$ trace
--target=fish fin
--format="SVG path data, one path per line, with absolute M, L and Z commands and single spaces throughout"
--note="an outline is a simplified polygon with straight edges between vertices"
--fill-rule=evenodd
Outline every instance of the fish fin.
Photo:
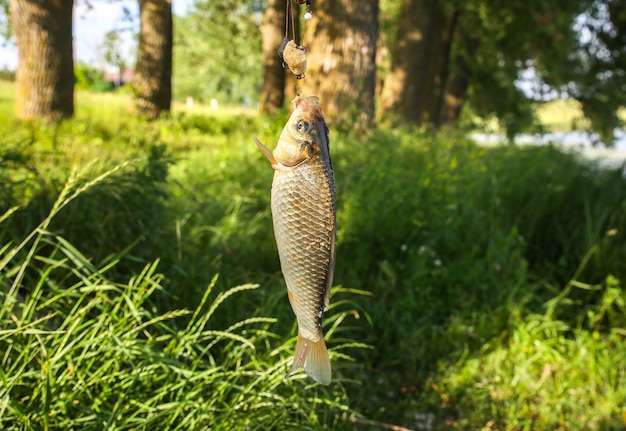
M 263 154 L 268 160 L 271 165 L 274 170 L 288 171 L 298 166 L 287 166 L 276 160 L 272 152 L 265 146 L 260 142 L 256 136 L 253 136 L 254 139 L 257 145 Z
M 272 152 L 265 146 L 260 142 L 256 136 L 253 137 L 258 147 L 266 158 L 267 158 L 270 163 L 273 167 L 278 164 L 278 163 L 274 157 Z
M 318 341 L 313 341 L 303 337 L 299 333 L 297 340 L 296 351 L 292 367 L 288 373 L 287 378 L 292 373 L 301 367 L 303 367 L 308 376 L 320 384 L 327 385 L 331 383 L 331 366 L 328 351 L 322 336 Z

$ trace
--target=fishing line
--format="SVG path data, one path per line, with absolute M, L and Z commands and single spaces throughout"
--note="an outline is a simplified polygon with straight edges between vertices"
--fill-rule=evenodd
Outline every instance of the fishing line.
M 287 0 L 285 4 L 286 4 L 285 15 L 285 39 L 288 39 L 289 20 L 290 12 L 290 0 Z
M 291 4 L 291 0 L 286 0 L 285 27 L 285 38 L 288 39 L 289 37 L 289 29 L 291 28 L 291 38 L 292 40 L 296 41 L 295 20 L 294 16 L 295 14 L 293 5 Z M 290 26 L 290 19 L 291 21 L 291 27 Z
M 298 36 L 300 35 L 296 34 L 295 18 L 296 20 L 297 11 L 292 4 L 292 1 L 294 1 L 299 4 L 305 4 L 305 11 L 303 17 L 304 21 L 304 25 L 312 19 L 311 0 L 291 0 L 287 0 L 285 10 L 285 38 L 289 40 L 289 31 L 291 28 L 291 39 L 297 43 Z M 304 34 L 304 31 L 301 33 Z
M 286 0 L 285 13 L 285 36 L 278 49 L 278 54 L 282 61 L 283 68 L 288 69 L 295 75 L 296 81 L 294 86 L 296 94 L 300 96 L 300 89 L 297 82 L 305 77 L 307 65 L 307 47 L 298 45 L 297 40 L 304 40 L 305 27 L 308 21 L 312 20 L 311 0 Z M 296 19 L 300 22 L 298 14 L 300 9 L 291 2 L 294 1 L 299 5 L 305 4 L 305 9 L 303 17 L 302 36 L 299 35 L 300 31 L 296 31 Z

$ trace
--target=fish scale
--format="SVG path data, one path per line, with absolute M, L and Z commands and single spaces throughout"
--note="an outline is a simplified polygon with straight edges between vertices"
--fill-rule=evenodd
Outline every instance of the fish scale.
M 324 298 L 330 266 L 330 257 L 334 232 L 334 217 L 330 216 L 334 211 L 332 189 L 328 175 L 319 175 L 324 170 L 320 158 L 311 158 L 296 169 L 284 172 L 276 171 L 272 189 L 272 211 L 274 230 L 280 257 L 281 266 L 287 285 L 296 301 L 292 305 L 298 318 L 299 328 L 303 336 L 315 342 L 322 337 L 321 326 L 321 312 L 324 307 Z M 307 265 L 306 262 L 318 262 L 314 265 Z

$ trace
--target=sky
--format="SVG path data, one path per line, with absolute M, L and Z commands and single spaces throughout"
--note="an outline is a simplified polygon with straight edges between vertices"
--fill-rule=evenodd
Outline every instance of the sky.
M 136 17 L 138 13 L 138 5 L 137 1 L 124 0 L 120 2 L 111 2 L 95 1 L 91 2 L 93 6 L 90 10 L 84 3 L 76 4 L 74 8 L 74 26 L 73 30 L 74 40 L 75 61 L 90 63 L 96 65 L 101 64 L 101 54 L 99 54 L 99 47 L 102 43 L 106 33 L 120 26 L 129 26 L 123 20 L 124 15 L 123 8 L 127 7 Z M 11 70 L 16 70 L 18 58 L 15 46 L 11 42 L 5 47 L 0 41 L 0 69 L 7 68 Z M 177 15 L 183 15 L 193 0 L 173 0 L 173 12 Z

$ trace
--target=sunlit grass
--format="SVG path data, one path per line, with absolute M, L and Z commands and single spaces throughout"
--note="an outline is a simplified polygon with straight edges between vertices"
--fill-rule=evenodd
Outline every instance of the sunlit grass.
M 464 429 L 479 426 L 495 429 L 587 429 L 618 430 L 626 426 L 624 402 L 626 394 L 626 367 L 614 359 L 626 354 L 624 337 L 617 334 L 611 334 L 601 340 L 585 330 L 571 330 L 563 322 L 547 320 L 539 316 L 530 316 L 514 323 L 507 346 L 494 349 L 460 362 L 454 370 L 442 370 L 442 377 L 437 388 L 444 408 L 456 413 L 453 420 L 453 428 Z

